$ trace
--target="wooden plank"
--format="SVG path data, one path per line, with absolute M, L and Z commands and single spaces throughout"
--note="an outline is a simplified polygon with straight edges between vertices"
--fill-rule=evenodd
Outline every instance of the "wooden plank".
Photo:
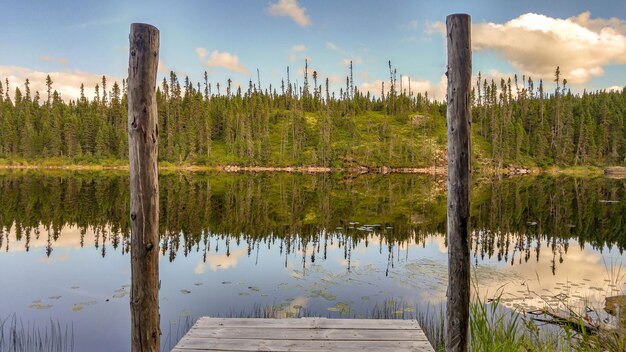
M 262 339 L 305 340 L 343 340 L 372 341 L 427 341 L 426 336 L 419 330 L 371 329 L 307 329 L 275 328 L 260 327 L 248 328 L 192 328 L 185 336 L 191 338 L 241 339 Z
M 198 350 L 213 351 L 217 350 L 234 351 L 296 351 L 300 352 L 305 351 L 393 351 L 397 352 L 420 351 L 432 351 L 432 348 L 427 341 L 336 341 L 314 340 L 265 340 L 227 339 L 195 338 L 183 338 L 176 347 L 176 350 L 183 352 L 189 352 L 189 350 Z
M 238 318 L 217 318 L 201 317 L 172 351 L 179 352 L 222 351 L 316 351 L 426 351 L 434 351 L 416 320 L 339 319 L 313 318 L 286 319 Z
M 305 329 L 312 328 L 353 329 L 416 329 L 421 330 L 416 320 L 369 319 L 337 319 L 315 318 L 285 319 L 242 318 L 213 318 L 203 317 L 198 319 L 195 326 L 202 327 L 268 327 L 301 328 Z

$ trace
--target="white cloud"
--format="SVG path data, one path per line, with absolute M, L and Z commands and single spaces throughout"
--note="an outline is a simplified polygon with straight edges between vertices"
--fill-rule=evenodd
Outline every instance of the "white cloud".
M 609 19 L 604 19 L 600 18 L 592 19 L 590 11 L 586 11 L 577 16 L 571 17 L 569 20 L 582 26 L 590 29 L 594 31 L 600 31 L 605 28 L 609 27 L 613 29 L 622 34 L 626 34 L 626 21 L 613 17 Z
M 369 92 L 372 95 L 380 97 L 381 93 L 383 89 L 383 81 L 381 80 L 376 80 L 372 81 L 364 82 L 358 86 L 360 91 L 365 94 Z M 384 87 L 385 91 L 385 95 L 388 91 L 388 88 Z M 389 86 L 389 82 L 385 82 L 386 87 L 388 84 Z
M 62 57 L 54 57 L 46 55 L 42 56 L 41 56 L 38 58 L 42 61 L 49 62 L 53 62 L 58 63 L 63 65 L 67 65 L 68 64 L 68 60 L 66 58 Z
M 300 60 L 304 60 L 307 56 L 304 54 L 307 50 L 306 46 L 302 44 L 298 44 L 291 47 L 289 51 L 289 59 L 291 62 L 295 62 Z
M 438 21 L 436 22 L 426 22 L 425 25 L 425 31 L 430 34 L 437 33 L 444 35 L 446 34 L 446 27 L 445 23 Z
M 326 77 L 329 81 L 329 84 L 336 84 L 345 83 L 345 77 L 335 74 L 331 74 Z
M 410 89 L 412 94 L 422 93 L 423 94 L 427 92 L 430 99 L 442 100 L 445 99 L 447 84 L 447 79 L 445 75 L 441 75 L 439 82 L 434 83 L 434 82 L 427 80 L 419 80 L 412 77 L 410 79 Z M 364 93 L 370 92 L 369 93 L 375 96 L 380 96 L 382 88 L 383 80 L 374 80 L 365 82 L 359 85 L 359 90 Z M 402 89 L 409 93 L 409 76 L 405 76 L 403 75 L 401 79 L 402 81 Z M 384 86 L 385 94 L 388 94 L 390 90 L 390 81 L 384 81 Z M 398 92 L 400 89 L 400 81 L 398 81 L 395 88 Z
M 195 49 L 196 54 L 200 59 L 204 59 L 207 56 L 208 52 L 205 48 L 199 47 Z
M 205 266 L 202 260 L 199 260 L 194 268 L 194 273 L 198 275 L 200 275 L 204 274 L 205 270 Z
M 626 64 L 626 21 L 614 18 L 608 19 L 591 19 L 590 12 L 584 12 L 577 16 L 565 19 L 554 18 L 539 14 L 530 13 L 524 14 L 503 24 L 491 23 L 480 23 L 473 25 L 472 43 L 474 51 L 494 51 L 511 63 L 513 67 L 522 73 L 537 78 L 552 79 L 556 67 L 560 65 L 561 77 L 574 84 L 586 83 L 594 77 L 604 75 L 604 67 L 613 64 Z M 441 21 L 426 26 L 427 31 L 445 34 L 445 26 Z
M 285 17 L 289 17 L 300 26 L 305 27 L 310 25 L 311 21 L 309 17 L 306 13 L 306 8 L 302 7 L 298 4 L 297 0 L 279 0 L 275 3 L 269 3 L 268 10 L 271 16 Z
M 618 86 L 614 85 L 616 86 L 611 86 L 606 88 L 605 90 L 608 91 L 615 91 L 619 92 L 623 90 L 625 88 L 621 86 Z
M 554 259 L 554 253 L 545 247 L 543 242 L 538 260 L 531 260 L 511 266 L 508 270 L 517 273 L 522 279 L 528 292 L 555 292 L 562 288 L 563 278 L 569 283 L 578 283 L 568 287 L 568 306 L 577 308 L 582 300 L 584 304 L 579 307 L 587 305 L 593 308 L 600 308 L 604 306 L 606 293 L 612 290 L 610 279 L 614 277 L 607 267 L 607 263 L 612 263 L 620 255 L 614 251 L 605 251 L 601 253 L 590 250 L 587 245 L 582 248 L 580 244 L 570 239 L 569 249 L 565 255 L 563 264 L 556 267 L 557 275 L 553 274 L 551 265 L 545 265 Z M 538 295 L 528 299 L 521 297 L 517 292 L 519 285 L 512 285 L 505 288 L 505 296 L 517 297 L 517 302 L 506 302 L 508 306 L 521 301 L 533 307 L 543 308 L 546 302 Z M 484 284 L 485 288 L 495 289 L 503 283 L 491 282 Z M 622 272 L 626 268 L 617 260 L 614 268 L 616 272 Z M 600 287 L 602 290 L 591 289 Z
M 418 27 L 418 20 L 415 19 L 411 21 L 407 24 L 407 28 L 412 29 L 417 29 Z
M 170 68 L 164 64 L 162 60 L 160 59 L 159 58 L 158 65 L 158 71 L 159 73 L 168 74 L 170 73 Z
M 72 251 L 77 250 L 82 250 L 85 244 L 102 243 L 103 236 L 96 236 L 93 228 L 89 228 L 83 236 L 81 230 L 78 226 L 67 226 L 62 228 L 62 233 L 56 240 L 52 239 L 51 246 L 59 252 L 54 252 L 51 257 L 42 257 L 40 261 L 65 261 L 72 258 Z M 29 239 L 29 250 L 33 253 L 43 253 L 37 249 L 47 247 L 49 239 L 47 235 L 49 229 L 42 225 L 32 231 L 36 230 L 41 234 L 38 236 L 31 236 Z M 21 252 L 26 250 L 26 240 L 22 234 L 21 240 L 17 240 L 16 233 L 16 227 L 12 226 L 9 230 L 8 239 L 11 252 Z M 100 234 L 104 233 L 111 234 L 111 228 L 107 227 L 101 230 Z
M 198 57 L 203 63 L 207 68 L 215 68 L 220 67 L 235 72 L 246 74 L 250 72 L 244 65 L 240 63 L 239 57 L 237 55 L 226 52 L 221 52 L 217 50 L 213 50 L 209 55 L 208 52 L 205 48 L 200 47 L 195 50 Z
M 363 61 L 361 57 L 358 57 L 354 58 L 344 58 L 344 59 L 340 61 L 340 65 L 345 66 L 349 66 L 351 61 L 354 64 L 352 65 L 357 65 L 362 64 Z
M 491 69 L 487 71 L 480 71 L 481 77 L 481 86 L 485 79 L 489 83 L 493 80 L 499 87 L 501 79 L 504 79 L 506 82 L 509 78 L 513 80 L 515 73 L 503 73 L 496 69 Z M 475 85 L 478 78 L 478 72 L 472 78 L 472 84 Z M 522 85 L 522 77 L 518 76 L 519 84 Z
M 207 255 L 206 260 L 206 264 L 210 269 L 211 271 L 224 270 L 231 268 L 235 268 L 238 264 L 239 260 L 247 256 L 247 248 L 241 248 L 236 250 L 231 251 L 229 255 L 223 254 L 211 254 Z M 204 265 L 198 263 L 194 269 L 195 274 L 200 274 L 204 273 Z
M 302 44 L 298 44 L 300 45 L 295 45 L 291 47 L 291 51 L 296 52 L 302 52 L 306 51 L 306 46 Z
M 85 96 L 90 99 L 95 95 L 94 88 L 96 84 L 101 85 L 102 78 L 102 74 L 91 73 L 78 70 L 68 70 L 52 72 L 44 72 L 18 66 L 0 66 L 0 76 L 2 79 L 7 78 L 10 84 L 11 93 L 13 93 L 18 86 L 24 94 L 24 82 L 28 77 L 30 84 L 31 93 L 34 97 L 35 92 L 39 91 L 42 97 L 45 98 L 46 90 L 45 81 L 48 74 L 53 82 L 52 89 L 57 91 L 65 101 L 74 100 L 80 96 L 80 86 L 82 82 L 85 87 Z M 107 90 L 110 90 L 115 80 L 121 85 L 121 79 L 111 76 L 106 76 L 107 80 Z
M 338 51 L 339 49 L 337 45 L 332 42 L 326 42 L 325 45 L 326 48 L 331 50 Z

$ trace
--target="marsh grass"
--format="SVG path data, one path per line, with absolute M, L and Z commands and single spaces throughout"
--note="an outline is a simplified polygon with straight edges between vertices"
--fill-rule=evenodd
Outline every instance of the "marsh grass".
M 476 298 L 470 305 L 470 334 L 469 339 L 471 351 L 489 352 L 493 351 L 520 352 L 540 351 L 553 352 L 579 351 L 583 352 L 626 351 L 626 337 L 614 331 L 602 330 L 589 331 L 583 328 L 585 322 L 581 316 L 571 319 L 567 324 L 557 325 L 540 322 L 530 315 L 503 307 L 499 297 L 488 302 Z M 421 327 L 435 351 L 445 351 L 445 304 L 435 306 L 429 306 L 424 310 L 417 310 L 416 317 Z
M 74 332 L 73 325 L 69 326 L 61 326 L 59 321 L 50 320 L 48 325 L 42 328 L 33 323 L 28 322 L 25 326 L 22 320 L 17 318 L 16 314 L 12 314 L 6 318 L 0 320 L 0 351 L 25 352 L 61 352 L 74 351 Z
M 303 307 L 295 304 L 283 303 L 284 304 L 264 305 L 254 304 L 250 310 L 244 310 L 244 309 L 237 311 L 233 309 L 224 317 L 228 318 L 268 318 L 272 319 L 289 318 L 296 318 L 309 317 L 313 316 L 310 311 Z
M 178 321 L 171 321 L 169 324 L 168 332 L 164 339 L 162 343 L 162 350 L 169 351 L 174 348 L 176 344 L 191 328 L 196 321 L 188 315 L 186 316 L 179 316 Z
M 488 305 L 479 298 L 470 305 L 470 341 L 473 351 L 516 351 L 523 342 L 524 334 L 520 334 L 520 315 L 515 312 L 508 314 L 499 309 L 500 305 L 500 298 L 498 297 Z
M 428 305 L 425 310 L 418 310 L 416 316 L 417 320 L 430 343 L 436 351 L 440 352 L 445 351 L 445 311 L 443 305 L 432 306 Z

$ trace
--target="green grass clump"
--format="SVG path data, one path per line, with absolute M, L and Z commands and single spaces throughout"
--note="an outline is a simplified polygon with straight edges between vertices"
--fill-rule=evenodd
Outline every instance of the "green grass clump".
M 489 304 L 486 304 L 479 299 L 470 305 L 470 340 L 472 351 L 525 351 L 527 343 L 525 337 L 520 328 L 520 315 L 516 312 L 507 314 L 499 310 L 499 298 L 497 298 Z

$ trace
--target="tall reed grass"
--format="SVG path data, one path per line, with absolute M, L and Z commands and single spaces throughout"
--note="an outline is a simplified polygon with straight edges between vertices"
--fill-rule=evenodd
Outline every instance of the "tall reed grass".
M 5 318 L 0 320 L 0 351 L 23 352 L 69 352 L 74 351 L 74 332 L 73 325 L 69 326 L 61 326 L 60 322 L 51 319 L 43 328 L 29 322 L 25 325 L 22 320 L 17 318 L 16 314 L 12 314 Z

